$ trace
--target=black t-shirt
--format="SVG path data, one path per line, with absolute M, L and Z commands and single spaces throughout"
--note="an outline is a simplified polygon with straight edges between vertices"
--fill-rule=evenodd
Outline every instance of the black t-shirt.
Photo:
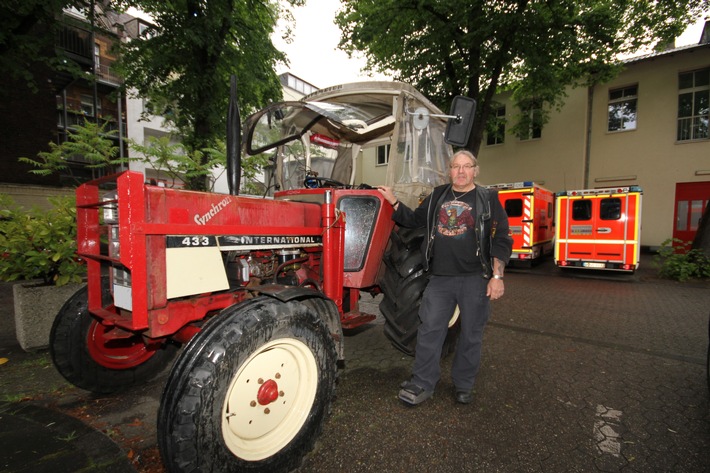
M 447 276 L 477 274 L 482 272 L 482 267 L 477 251 L 475 228 L 475 211 L 476 193 L 475 189 L 463 195 L 450 190 L 438 212 L 436 223 L 431 270 L 434 275 Z

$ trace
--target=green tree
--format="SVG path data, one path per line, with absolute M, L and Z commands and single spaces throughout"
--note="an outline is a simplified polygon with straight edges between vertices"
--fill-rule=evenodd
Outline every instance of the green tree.
M 690 19 L 699 17 L 708 0 L 649 1 L 629 0 L 476 0 L 469 2 L 454 0 L 344 0 L 335 21 L 342 30 L 340 48 L 349 53 L 360 51 L 365 54 L 368 70 L 389 73 L 395 78 L 412 84 L 445 109 L 455 94 L 475 98 L 478 104 L 475 122 L 467 148 L 477 154 L 488 122 L 494 93 L 510 91 L 518 105 L 544 102 L 546 111 L 561 105 L 565 97 L 565 88 L 570 85 L 589 85 L 607 80 L 619 70 L 618 55 L 636 52 L 642 47 L 666 42 L 679 34 Z M 542 115 L 534 119 L 545 122 L 547 114 L 543 111 Z
M 85 120 L 84 125 L 74 126 L 68 133 L 68 139 L 60 144 L 48 142 L 49 150 L 39 152 L 37 158 L 20 157 L 19 161 L 35 167 L 28 172 L 42 176 L 48 176 L 54 173 L 60 173 L 70 176 L 76 185 L 80 184 L 79 180 L 72 175 L 72 169 L 68 160 L 70 158 L 80 159 L 85 162 L 84 167 L 88 169 L 101 169 L 112 173 L 120 166 L 129 162 L 131 158 L 119 157 L 119 149 L 110 138 L 119 132 L 115 130 L 105 130 L 109 122 L 98 124 Z
M 152 17 L 154 26 L 142 39 L 125 43 L 121 55 L 122 70 L 127 87 L 134 87 L 139 95 L 149 99 L 154 113 L 166 117 L 181 136 L 188 155 L 201 161 L 199 165 L 206 164 L 206 156 L 194 152 L 214 147 L 219 138 L 224 139 L 230 79 L 231 73 L 237 76 L 240 108 L 244 113 L 281 97 L 281 87 L 274 69 L 279 62 L 286 60 L 283 54 L 275 48 L 270 38 L 279 17 L 289 14 L 274 0 L 181 0 L 167 2 L 163 0 L 126 0 L 119 2 L 122 7 L 136 6 Z M 207 184 L 201 175 L 190 180 L 189 187 L 203 190 Z M 293 6 L 302 4 L 304 0 L 287 0 L 284 5 Z
M 162 179 L 164 175 L 169 181 L 168 186 L 173 187 L 177 182 L 197 180 L 204 182 L 213 175 L 213 171 L 219 166 L 225 167 L 226 163 L 226 155 L 221 149 L 225 147 L 217 142 L 218 148 L 208 148 L 201 150 L 187 150 L 183 144 L 171 140 L 170 136 L 150 137 L 144 146 L 131 140 L 130 146 L 134 150 L 140 152 L 144 157 L 139 159 L 157 171 L 157 178 Z M 206 190 L 212 190 L 210 185 Z

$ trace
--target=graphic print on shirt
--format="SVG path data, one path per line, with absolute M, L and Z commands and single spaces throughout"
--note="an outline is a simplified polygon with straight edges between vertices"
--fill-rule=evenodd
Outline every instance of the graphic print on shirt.
M 440 210 L 437 227 L 437 231 L 440 235 L 448 237 L 461 238 L 470 230 L 474 229 L 474 220 L 471 206 L 465 202 L 454 200 L 443 204 Z

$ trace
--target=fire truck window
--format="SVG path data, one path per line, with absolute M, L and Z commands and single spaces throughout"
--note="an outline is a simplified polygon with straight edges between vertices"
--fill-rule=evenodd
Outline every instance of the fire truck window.
M 518 217 L 522 216 L 523 208 L 522 199 L 510 199 L 505 202 L 505 210 L 509 218 L 510 217 Z
M 600 205 L 600 218 L 603 220 L 616 220 L 620 219 L 621 215 L 621 199 L 617 198 L 607 198 L 601 200 Z
M 577 200 L 573 201 L 572 212 L 572 219 L 578 221 L 592 220 L 591 219 L 592 214 L 591 210 L 592 204 L 590 200 Z

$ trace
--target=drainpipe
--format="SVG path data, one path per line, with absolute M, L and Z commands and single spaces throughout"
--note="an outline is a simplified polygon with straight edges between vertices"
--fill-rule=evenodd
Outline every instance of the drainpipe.
M 586 137 L 584 156 L 583 183 L 583 189 L 589 189 L 589 172 L 591 157 L 591 143 L 592 121 L 593 114 L 592 110 L 594 93 L 594 84 L 588 86 L 587 115 L 587 122 Z
M 122 158 L 124 157 L 123 141 L 124 139 L 123 132 L 122 109 L 122 95 L 120 89 L 117 92 L 117 101 L 118 111 L 117 113 L 119 137 L 119 157 Z M 125 170 L 123 161 L 121 163 L 121 171 Z
M 62 140 L 57 144 L 61 144 L 67 140 L 68 136 L 68 121 L 67 102 L 67 98 L 66 85 L 62 91 L 63 119 L 63 136 Z
M 93 110 L 95 123 L 99 125 L 98 108 L 98 92 L 97 88 L 98 72 L 98 64 L 96 64 L 95 51 L 96 44 L 95 37 L 95 1 L 92 0 L 90 7 L 90 25 L 91 29 L 90 34 L 90 48 L 89 53 L 90 53 L 93 66 L 92 68 L 93 76 Z

